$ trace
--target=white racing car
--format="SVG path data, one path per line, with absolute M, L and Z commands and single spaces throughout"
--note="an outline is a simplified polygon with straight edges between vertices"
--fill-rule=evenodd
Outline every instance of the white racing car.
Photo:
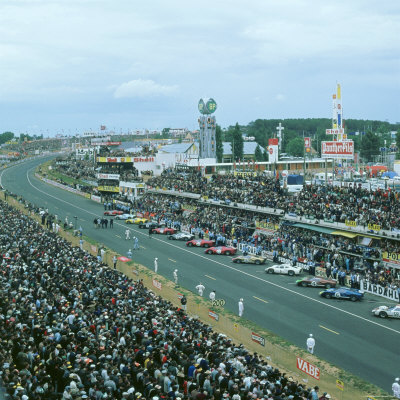
M 136 216 L 136 215 L 124 213 L 125 214 L 120 215 L 116 215 L 116 219 L 122 220 L 126 220 L 131 218 L 135 218 Z
M 400 304 L 398 304 L 394 306 L 379 306 L 373 309 L 372 312 L 375 316 L 378 316 L 382 318 L 400 318 Z
M 290 264 L 278 264 L 265 268 L 265 272 L 267 273 L 274 274 L 272 273 L 281 274 L 286 274 L 290 276 L 298 275 L 302 272 L 302 268 L 293 266 Z

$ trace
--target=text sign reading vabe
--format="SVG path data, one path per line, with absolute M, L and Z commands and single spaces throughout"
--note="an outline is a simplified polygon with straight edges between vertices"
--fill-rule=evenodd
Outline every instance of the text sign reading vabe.
M 297 357 L 297 369 L 298 369 L 304 372 L 315 379 L 319 380 L 320 378 L 320 369 L 307 361 L 299 357 Z

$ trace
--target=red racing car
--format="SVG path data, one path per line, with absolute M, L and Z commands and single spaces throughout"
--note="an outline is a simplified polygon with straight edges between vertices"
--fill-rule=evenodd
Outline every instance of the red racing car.
M 193 246 L 200 247 L 204 247 L 206 248 L 211 247 L 215 245 L 215 241 L 211 240 L 201 239 L 194 239 L 186 242 L 186 246 L 190 246 L 189 247 Z
M 104 214 L 106 216 L 113 216 L 125 214 L 124 213 L 123 211 L 115 210 L 111 210 L 109 211 L 105 211 Z
M 216 247 L 212 247 L 206 250 L 205 251 L 206 254 L 218 254 L 229 255 L 233 255 L 236 253 L 236 249 L 232 247 L 220 246 Z
M 176 233 L 178 231 L 175 229 L 166 227 L 162 227 L 160 228 L 156 228 L 152 230 L 152 232 L 158 234 L 171 235 Z

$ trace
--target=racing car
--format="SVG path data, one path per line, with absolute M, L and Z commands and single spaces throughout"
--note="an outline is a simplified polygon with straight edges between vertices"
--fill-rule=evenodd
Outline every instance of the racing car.
M 116 216 L 116 219 L 123 220 L 131 219 L 135 218 L 135 215 L 131 214 L 121 214 Z
M 215 245 L 215 241 L 211 240 L 201 239 L 194 239 L 186 242 L 186 246 L 190 247 L 193 246 L 200 247 L 204 247 L 206 248 L 211 247 Z
M 286 274 L 290 276 L 298 275 L 302 272 L 302 268 L 300 267 L 292 266 L 291 264 L 285 263 L 287 264 L 280 264 L 272 265 L 271 267 L 267 267 L 264 272 L 271 274 L 275 273 L 280 274 Z
M 123 211 L 115 210 L 111 210 L 109 211 L 105 211 L 104 214 L 106 216 L 113 216 L 122 215 L 123 213 Z
M 141 217 L 137 217 L 135 218 L 131 218 L 126 220 L 126 223 L 129 224 L 138 224 L 145 223 L 149 220 L 147 218 Z
M 296 285 L 305 287 L 309 286 L 316 287 L 324 287 L 328 289 L 332 287 L 336 287 L 337 282 L 335 280 L 327 279 L 319 277 L 310 276 L 296 281 Z
M 169 235 L 175 234 L 177 232 L 175 228 L 161 227 L 163 228 L 158 228 L 152 229 L 152 232 L 156 234 L 160 234 Z
M 234 258 L 231 260 L 235 263 L 239 263 L 254 264 L 258 265 L 263 264 L 266 262 L 266 258 L 259 256 L 253 255 L 249 255 L 243 256 L 245 255 L 241 255 L 239 256 Z
M 211 247 L 204 252 L 207 254 L 217 254 L 230 255 L 234 255 L 236 252 L 236 248 L 224 246 L 220 246 L 216 247 Z
M 194 235 L 189 233 L 190 232 L 179 232 L 169 236 L 168 238 L 171 240 L 178 240 L 182 241 L 185 240 L 187 240 L 185 241 L 194 239 Z
M 329 299 L 333 298 L 340 299 L 348 299 L 354 302 L 355 301 L 363 299 L 364 293 L 357 289 L 351 288 L 347 288 L 341 287 L 343 288 L 331 288 L 320 292 L 320 296 Z
M 152 229 L 160 227 L 160 226 L 157 221 L 149 221 L 145 222 L 141 222 L 138 227 L 141 229 Z
M 379 306 L 373 309 L 372 312 L 375 316 L 378 316 L 382 318 L 399 318 L 400 320 L 400 304 L 398 304 L 394 306 L 384 306 L 386 305 Z

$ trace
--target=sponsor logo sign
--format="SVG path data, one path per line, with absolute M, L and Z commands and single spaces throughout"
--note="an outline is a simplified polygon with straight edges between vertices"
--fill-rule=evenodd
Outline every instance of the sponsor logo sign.
M 326 135 L 333 135 L 344 134 L 344 130 L 343 128 L 339 128 L 337 129 L 326 129 Z
M 161 282 L 157 281 L 159 280 L 153 279 L 152 282 L 153 286 L 157 289 L 160 290 L 162 289 L 162 285 Z
M 251 335 L 251 337 L 252 341 L 253 341 L 260 344 L 260 345 L 265 346 L 265 338 L 264 338 L 256 333 L 252 332 Z
M 274 231 L 278 230 L 279 229 L 279 225 L 269 222 L 260 221 L 256 221 L 255 224 L 256 228 L 261 230 Z
M 153 157 L 134 157 L 133 160 L 133 162 L 137 163 L 142 162 L 154 162 L 155 160 L 155 158 Z
M 394 301 L 399 302 L 399 294 L 397 290 L 398 289 L 392 289 L 375 284 L 368 282 L 364 280 L 361 280 L 360 284 L 361 290 L 362 290 L 367 293 L 375 294 L 375 295 L 389 299 Z
M 348 220 L 346 220 L 345 223 L 346 226 L 352 227 L 356 227 L 357 225 L 356 221 Z
M 219 315 L 215 312 L 211 310 L 208 310 L 209 317 L 215 320 L 215 321 L 219 321 Z
M 317 380 L 320 380 L 320 369 L 307 361 L 299 357 L 297 357 L 297 369 L 298 369 Z
M 96 174 L 97 179 L 115 180 L 119 180 L 120 178 L 120 174 L 113 174 L 100 173 Z
M 368 229 L 378 231 L 381 229 L 380 225 L 376 224 L 368 224 Z
M 119 193 L 119 187 L 117 186 L 98 186 L 97 190 L 100 191 L 105 191 L 110 192 Z
M 400 255 L 399 253 L 387 252 L 386 251 L 382 253 L 382 260 L 386 263 L 391 264 L 391 265 L 396 267 L 400 267 Z
M 336 386 L 339 390 L 343 391 L 344 389 L 344 382 L 340 380 L 336 380 Z
M 353 159 L 354 157 L 354 142 L 350 140 L 345 141 L 330 141 L 322 142 L 321 156 L 324 158 Z
M 131 157 L 97 157 L 97 162 L 104 163 L 133 163 L 133 158 Z

